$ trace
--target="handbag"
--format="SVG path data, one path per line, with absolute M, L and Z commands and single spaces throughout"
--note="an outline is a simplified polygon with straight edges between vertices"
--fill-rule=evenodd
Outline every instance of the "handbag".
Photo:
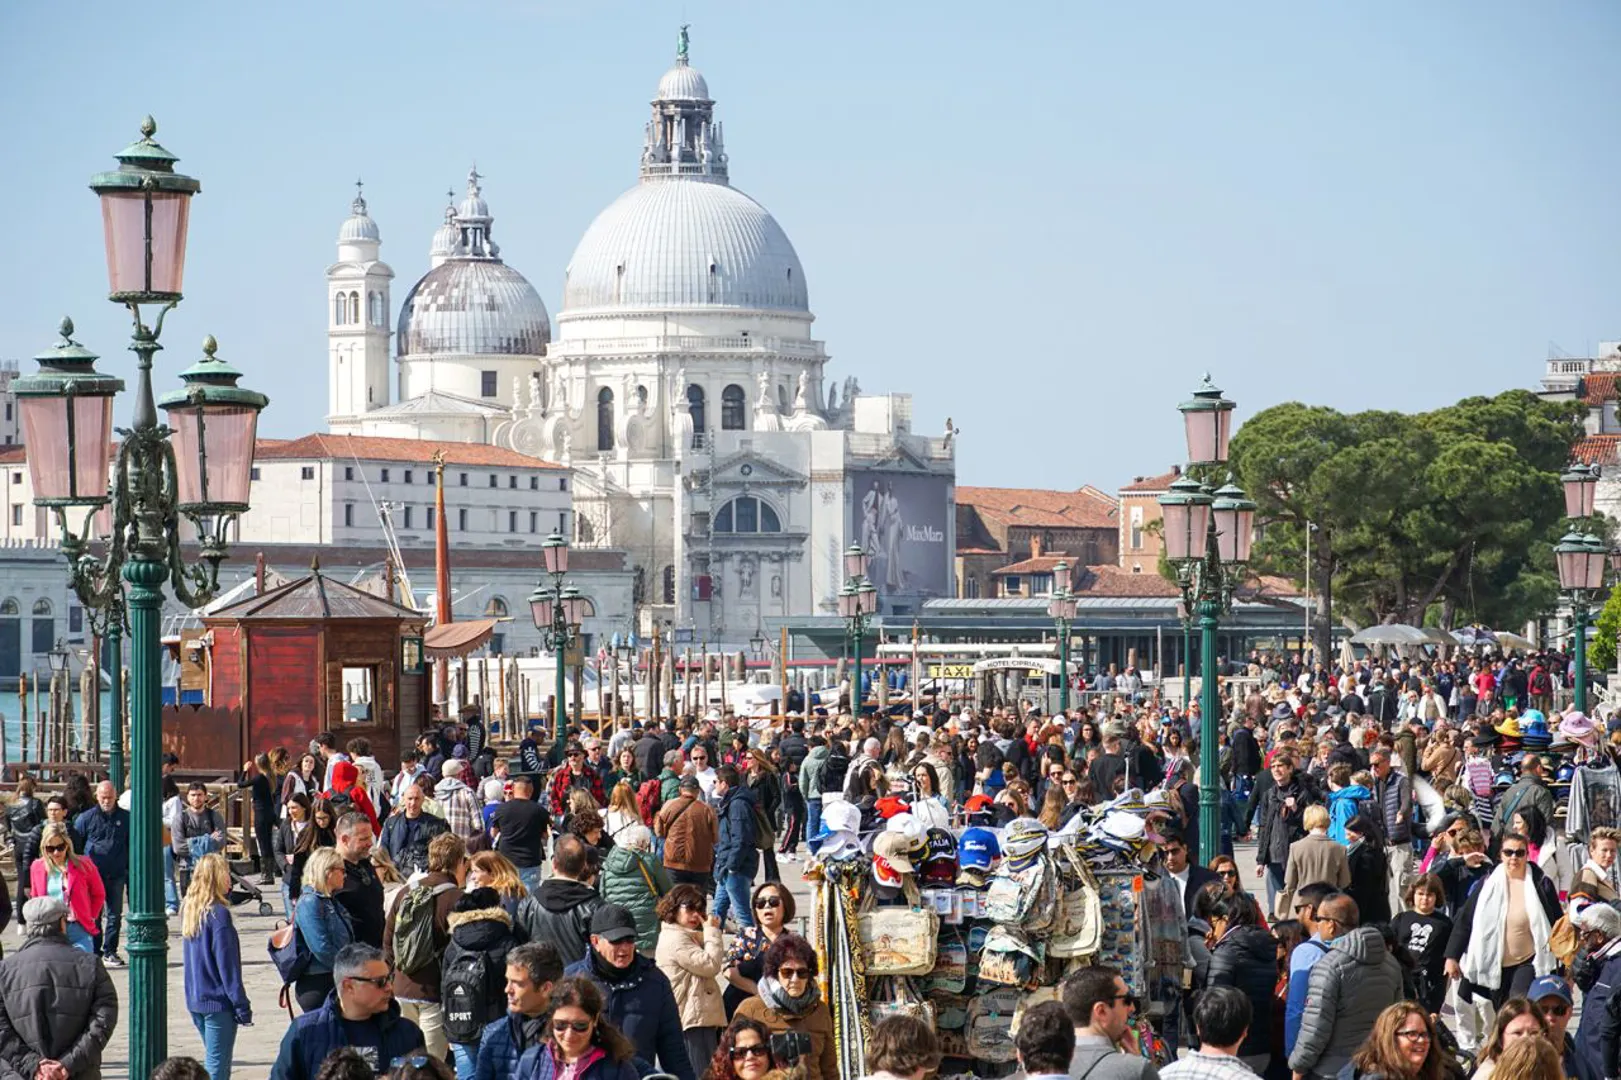
M 857 916 L 858 937 L 866 957 L 867 974 L 871 976 L 898 975 L 928 975 L 935 968 L 939 919 L 934 910 L 917 907 L 881 907 Z
M 903 977 L 877 979 L 869 1006 L 869 1015 L 872 1023 L 876 1024 L 891 1016 L 908 1016 L 922 1021 L 931 1028 L 935 1027 L 935 1008 L 932 1002 L 923 1000 L 910 979 Z

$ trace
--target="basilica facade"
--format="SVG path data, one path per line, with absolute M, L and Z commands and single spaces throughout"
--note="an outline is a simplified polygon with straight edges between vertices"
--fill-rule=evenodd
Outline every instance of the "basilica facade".
M 865 394 L 854 377 L 832 378 L 825 343 L 815 338 L 805 271 L 786 233 L 762 205 L 730 183 L 728 147 L 704 76 L 691 64 L 683 28 L 674 65 L 660 78 L 642 138 L 637 183 L 596 216 L 567 262 L 555 325 L 536 288 L 505 262 L 477 171 L 431 236 L 429 267 L 390 316 L 392 271 L 380 258 L 381 234 L 359 194 L 340 231 L 338 260 L 329 269 L 329 427 L 336 433 L 485 443 L 568 466 L 573 475 L 572 543 L 623 550 L 635 576 L 636 615 L 717 643 L 742 643 L 779 617 L 834 612 L 846 546 L 859 542 L 874 555 L 871 573 L 885 614 L 905 617 L 932 597 L 953 595 L 955 449 L 951 434 L 914 434 L 909 394 Z

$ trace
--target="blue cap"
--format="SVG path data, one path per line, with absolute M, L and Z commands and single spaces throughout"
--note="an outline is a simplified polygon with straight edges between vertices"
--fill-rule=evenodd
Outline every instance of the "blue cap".
M 1573 1004 L 1573 999 L 1569 986 L 1563 978 L 1555 975 L 1546 975 L 1535 980 L 1531 985 L 1526 996 L 1533 1004 L 1546 998 L 1557 996 L 1568 1004 Z
M 1000 846 L 994 833 L 987 829 L 975 827 L 964 831 L 958 843 L 958 859 L 960 867 L 969 868 L 989 869 L 995 860 L 1000 857 Z

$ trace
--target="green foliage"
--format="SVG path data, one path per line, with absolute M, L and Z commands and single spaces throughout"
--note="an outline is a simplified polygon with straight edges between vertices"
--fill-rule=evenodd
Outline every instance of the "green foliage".
M 1240 482 L 1256 502 L 1263 531 L 1255 547 L 1257 568 L 1304 581 L 1304 529 L 1314 524 L 1311 573 L 1319 595 L 1360 624 L 1394 620 L 1422 625 L 1444 609 L 1454 625 L 1467 621 L 1510 628 L 1553 606 L 1558 589 L 1550 545 L 1565 531 L 1559 475 L 1582 432 L 1582 404 L 1546 401 L 1522 389 L 1487 398 L 1473 396 L 1444 409 L 1413 415 L 1382 411 L 1349 414 L 1290 402 L 1261 412 L 1235 433 L 1231 457 Z
M 1596 621 L 1596 635 L 1592 638 L 1588 654 L 1589 668 L 1599 671 L 1615 671 L 1618 637 L 1621 633 L 1621 587 L 1612 590 Z

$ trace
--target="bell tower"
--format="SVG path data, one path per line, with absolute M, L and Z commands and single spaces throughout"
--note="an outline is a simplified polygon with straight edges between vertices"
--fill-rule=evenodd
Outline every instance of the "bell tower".
M 328 426 L 336 429 L 369 411 L 389 404 L 390 282 L 394 275 L 391 267 L 379 260 L 380 230 L 368 214 L 361 183 L 358 179 L 350 217 L 343 223 L 338 239 L 338 260 L 328 268 L 329 405 Z

